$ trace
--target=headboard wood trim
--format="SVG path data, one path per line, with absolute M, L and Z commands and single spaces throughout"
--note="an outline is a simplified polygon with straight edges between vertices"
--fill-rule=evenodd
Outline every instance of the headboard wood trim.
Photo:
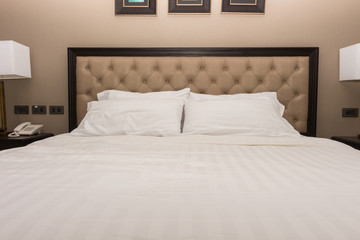
M 132 56 L 136 57 L 169 56 L 207 56 L 216 57 L 227 56 L 231 57 L 235 56 L 244 57 L 261 57 L 300 56 L 309 57 L 309 95 L 308 108 L 307 131 L 301 134 L 309 136 L 316 136 L 317 95 L 318 79 L 319 48 L 315 47 L 301 47 L 299 48 L 68 48 L 68 89 L 69 119 L 69 131 L 70 131 L 77 127 L 76 100 L 76 73 L 77 57 L 82 56 Z

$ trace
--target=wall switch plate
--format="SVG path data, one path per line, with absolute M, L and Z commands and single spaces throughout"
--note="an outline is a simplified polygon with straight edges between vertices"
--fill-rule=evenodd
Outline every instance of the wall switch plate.
M 43 106 L 36 105 L 32 106 L 32 114 L 46 114 L 46 106 Z
M 49 113 L 52 114 L 64 114 L 64 106 L 49 106 Z
M 358 108 L 343 108 L 342 111 L 342 117 L 358 117 Z
M 15 105 L 14 108 L 14 113 L 17 114 L 29 114 L 29 106 L 25 105 Z

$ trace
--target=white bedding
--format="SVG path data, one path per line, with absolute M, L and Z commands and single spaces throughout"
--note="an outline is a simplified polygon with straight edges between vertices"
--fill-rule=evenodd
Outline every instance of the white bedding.
M 7 240 L 109 240 L 252 240 L 325 240 L 360 239 L 360 152 L 340 143 L 318 138 L 292 137 L 186 136 L 165 138 L 133 136 L 77 137 L 65 134 L 34 143 L 29 146 L 0 152 L 0 240 Z

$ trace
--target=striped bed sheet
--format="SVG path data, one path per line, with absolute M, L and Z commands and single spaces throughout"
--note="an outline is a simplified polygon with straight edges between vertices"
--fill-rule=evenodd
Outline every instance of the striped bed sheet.
M 325 240 L 360 239 L 360 152 L 340 143 L 326 139 L 305 137 L 186 136 L 166 138 L 133 136 L 77 137 L 65 134 L 36 142 L 26 147 L 0 151 L 0 240 L 198 240 Z

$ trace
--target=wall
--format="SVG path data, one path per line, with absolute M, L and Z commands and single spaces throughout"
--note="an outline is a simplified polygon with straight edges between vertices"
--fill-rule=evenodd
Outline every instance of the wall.
M 360 16 L 358 12 L 360 0 L 304 0 L 300 1 L 290 0 L 266 0 L 266 15 L 220 14 L 221 0 L 212 0 L 212 15 L 167 15 L 168 0 L 158 0 L 158 17 L 126 17 L 114 15 L 114 0 L 64 0 L 60 1 L 20 0 L 0 0 L 0 40 L 14 40 L 31 47 L 32 79 L 28 80 L 7 81 L 5 85 L 8 128 L 11 129 L 22 121 L 29 120 L 35 123 L 44 123 L 46 132 L 61 133 L 68 130 L 67 115 L 13 115 L 14 105 L 22 104 L 29 105 L 64 105 L 67 113 L 67 47 L 195 47 L 199 46 L 214 47 L 282 47 L 316 46 L 320 47 L 318 116 L 318 136 L 325 137 L 336 135 L 354 135 L 360 132 L 360 118 L 345 119 L 341 117 L 341 107 L 360 107 L 360 83 L 338 83 L 338 52 L 341 47 L 360 42 Z

